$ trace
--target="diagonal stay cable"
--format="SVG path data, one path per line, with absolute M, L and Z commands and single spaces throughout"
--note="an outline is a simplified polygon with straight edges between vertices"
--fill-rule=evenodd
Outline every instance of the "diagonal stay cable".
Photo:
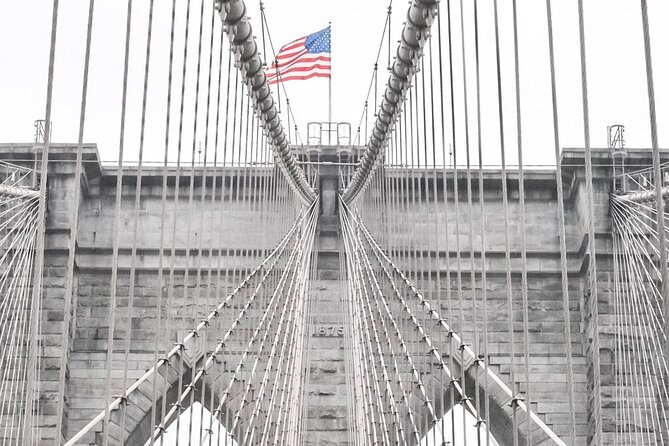
M 112 402 L 86 425 L 66 442 L 64 446 L 73 446 L 79 441 L 105 417 L 107 413 L 116 409 L 156 373 L 163 367 L 169 366 L 170 360 L 181 352 L 182 346 L 193 340 L 215 320 L 221 316 L 221 310 L 229 305 L 230 301 L 242 291 L 250 286 L 254 278 L 265 271 L 272 271 L 278 260 L 281 256 L 289 242 L 298 230 L 303 222 L 304 217 L 300 216 L 270 254 L 252 271 L 247 275 L 245 279 L 222 300 L 216 306 L 212 311 L 175 346 L 151 368 L 120 395 L 114 398 Z
M 358 221 L 363 234 L 382 268 L 389 277 L 390 274 L 383 263 L 390 265 L 392 269 L 410 289 L 414 297 L 420 301 L 420 305 L 426 313 L 438 322 L 438 326 L 446 330 L 450 333 L 451 329 L 446 320 L 440 317 L 439 313 L 431 303 L 425 300 L 423 296 L 407 278 L 403 272 L 390 260 L 373 238 L 363 223 Z M 566 445 L 534 412 L 530 412 L 533 423 L 551 439 L 556 445 Z M 512 393 L 508 386 L 485 364 L 479 364 L 479 367 L 483 369 L 489 380 L 495 383 L 508 398 L 512 398 Z M 427 343 L 431 352 L 438 361 L 442 361 L 438 350 L 426 335 L 423 341 Z M 476 359 L 476 353 L 467 345 L 461 349 L 463 357 L 468 356 L 474 360 Z M 516 403 L 518 409 L 524 412 L 530 409 L 522 400 Z M 452 332 L 453 341 L 461 345 L 461 337 L 456 333 Z M 468 400 L 467 405 L 474 414 L 474 408 Z M 343 208 L 349 212 L 347 205 L 343 202 Z M 458 386 L 457 382 L 453 383 Z

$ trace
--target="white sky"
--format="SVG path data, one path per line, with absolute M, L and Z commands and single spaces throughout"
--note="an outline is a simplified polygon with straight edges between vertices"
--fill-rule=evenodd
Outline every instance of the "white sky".
M 185 410 L 181 417 L 181 427 L 177 436 L 175 421 L 167 428 L 164 438 L 165 445 L 189 444 L 189 423 L 191 419 L 191 411 L 193 412 L 192 419 L 192 428 L 191 442 L 197 445 L 200 441 L 201 417 L 200 412 L 203 408 L 198 401 L 192 407 Z M 456 405 L 453 410 L 455 414 L 455 440 L 458 445 L 465 446 L 478 444 L 477 437 L 476 418 L 471 414 L 463 409 L 461 405 Z M 435 446 L 440 445 L 443 438 L 450 443 L 452 435 L 451 411 L 444 416 L 444 433 L 443 437 L 441 432 L 442 423 L 440 422 L 424 436 L 421 442 L 421 446 Z M 212 423 L 213 439 L 218 438 L 218 430 L 222 428 L 221 439 L 225 434 L 225 428 L 218 422 Z M 204 423 L 207 428 L 211 415 L 208 409 L 204 407 Z M 498 446 L 497 442 L 491 435 L 490 442 L 491 446 Z M 207 434 L 205 433 L 201 444 L 208 444 Z M 464 432 L 463 426 L 467 426 L 466 433 L 466 443 Z M 485 440 L 485 429 L 481 437 Z M 237 445 L 233 438 L 233 444 Z
M 479 446 L 478 436 L 479 434 L 476 424 L 476 417 L 466 410 L 461 405 L 457 405 L 443 416 L 443 436 L 442 433 L 442 420 L 438 421 L 435 425 L 423 438 L 420 446 L 442 446 L 442 438 L 448 445 L 452 444 L 453 435 L 452 437 L 453 428 L 455 425 L 455 445 L 462 446 Z M 481 440 L 481 444 L 485 444 L 486 431 L 484 426 L 480 428 Z M 491 434 L 489 442 L 490 446 L 498 446 L 498 443 Z M 454 412 L 454 425 L 450 413 Z M 466 425 L 466 430 L 462 427 Z
M 601 147 L 606 145 L 606 126 L 615 123 L 625 124 L 628 147 L 647 147 L 650 143 L 640 10 L 638 0 L 585 0 L 592 145 Z M 275 47 L 332 24 L 333 78 L 333 120 L 351 122 L 354 130 L 360 117 L 389 1 L 267 0 L 265 7 Z M 0 10 L 0 142 L 31 142 L 34 120 L 44 116 L 51 10 L 51 0 L 30 2 L 4 1 Z M 96 8 L 85 141 L 98 143 L 104 160 L 116 160 L 118 150 L 126 1 L 97 0 Z M 518 0 L 524 149 L 527 164 L 552 164 L 552 124 L 548 70 L 545 2 L 541 0 Z M 76 142 L 77 135 L 88 0 L 61 0 L 53 107 L 54 142 Z M 583 146 L 576 0 L 553 0 L 561 141 L 564 147 Z M 145 160 L 162 160 L 171 2 L 156 1 L 149 90 Z M 482 95 L 485 164 L 495 164 L 499 161 L 492 0 L 480 0 Z M 134 0 L 125 160 L 137 160 L 148 0 Z M 668 146 L 666 124 L 669 119 L 669 76 L 669 1 L 649 0 L 660 144 Z M 303 140 L 306 140 L 306 122 L 327 120 L 327 79 L 316 79 L 286 83 Z M 508 154 L 515 153 L 515 109 L 514 105 L 511 0 L 499 0 L 507 148 Z M 184 127 L 184 142 L 188 155 L 192 144 L 193 98 L 200 0 L 192 0 L 189 58 Z M 459 16 L 459 1 L 452 0 L 457 121 L 459 142 L 464 138 Z M 473 26 L 471 0 L 464 1 L 471 131 L 474 136 Z M 186 0 L 178 0 L 172 120 L 176 123 Z M 201 84 L 200 127 L 196 140 L 203 141 L 206 52 L 210 20 L 206 17 Z M 392 20 L 392 47 L 394 53 L 407 6 L 406 2 L 394 2 Z M 258 41 L 262 42 L 258 1 L 248 1 L 248 9 Z M 379 92 L 383 89 L 388 74 L 383 69 L 379 76 Z M 379 67 L 385 68 L 388 48 L 384 45 Z M 445 13 L 442 37 L 446 45 Z
M 650 141 L 640 10 L 638 0 L 585 0 L 592 145 L 603 147 L 606 143 L 606 125 L 617 123 L 626 125 L 628 147 L 649 147 Z M 388 0 L 266 0 L 265 7 L 275 48 L 332 24 L 333 120 L 351 122 L 354 132 L 360 117 L 386 15 Z M 44 115 L 52 1 L 48 0 L 22 1 L 5 0 L 0 5 L 0 142 L 30 142 L 33 137 L 33 121 Z M 116 160 L 118 150 L 126 1 L 98 0 L 96 6 L 85 141 L 98 143 L 103 160 Z M 524 151 L 527 164 L 551 164 L 553 160 L 549 73 L 548 69 L 545 0 L 518 0 Z M 61 0 L 53 106 L 54 142 L 76 142 L 77 136 L 88 0 Z M 577 13 L 576 0 L 553 0 L 561 142 L 564 147 L 583 146 Z M 171 1 L 156 0 L 147 119 L 146 160 L 162 160 Z M 480 0 L 482 104 L 485 164 L 495 164 L 499 161 L 492 0 Z M 668 146 L 669 98 L 669 1 L 649 0 L 660 146 Z M 134 0 L 125 160 L 137 159 L 148 0 Z M 327 80 L 317 79 L 285 84 L 304 140 L 307 122 L 328 120 Z M 499 0 L 507 148 L 509 154 L 515 152 L 515 109 L 514 105 L 511 0 Z M 195 64 L 200 0 L 192 0 L 184 140 L 187 148 L 191 146 L 192 134 Z M 457 135 L 460 142 L 464 136 L 459 16 L 459 1 L 453 0 Z M 177 0 L 178 9 L 172 127 L 176 121 L 186 0 Z M 474 123 L 472 0 L 465 0 L 465 17 L 470 118 Z M 394 2 L 391 33 L 393 54 L 406 13 L 407 2 Z M 246 2 L 258 42 L 262 42 L 258 1 Z M 387 47 L 385 42 L 380 62 L 379 93 L 383 91 L 386 79 Z M 210 15 L 205 12 L 204 68 Z M 206 70 L 202 71 L 201 95 L 206 94 Z M 194 140 L 203 141 L 202 129 Z
M 191 444 L 193 445 L 228 444 L 225 440 L 227 431 L 223 425 L 215 419 L 211 420 L 212 416 L 211 412 L 205 407 L 203 417 L 201 417 L 202 405 L 198 402 L 194 402 L 192 406 L 186 409 L 181 415 L 179 432 L 177 436 L 176 420 L 171 423 L 167 428 L 163 437 L 163 444 L 167 446 L 171 446 Z M 210 422 L 212 427 L 211 442 L 210 442 L 208 430 Z M 192 421 L 192 430 L 189 442 L 189 425 Z M 237 442 L 232 438 L 231 446 L 236 446 Z M 202 443 L 199 442 L 202 435 Z M 222 429 L 220 433 L 218 429 Z

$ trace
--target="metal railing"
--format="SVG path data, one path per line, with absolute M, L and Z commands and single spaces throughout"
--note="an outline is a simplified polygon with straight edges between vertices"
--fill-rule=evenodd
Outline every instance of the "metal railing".
M 347 122 L 309 122 L 307 128 L 307 141 L 308 145 L 322 145 L 351 146 L 351 125 Z

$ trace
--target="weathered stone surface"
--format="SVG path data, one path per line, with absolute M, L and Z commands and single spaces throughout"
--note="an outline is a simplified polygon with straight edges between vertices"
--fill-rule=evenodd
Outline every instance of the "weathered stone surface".
M 134 218 L 133 211 L 136 168 L 124 170 L 119 234 L 112 233 L 116 187 L 115 170 L 100 165 L 95 147 L 85 147 L 85 178 L 81 185 L 73 184 L 74 146 L 54 146 L 49 185 L 42 330 L 42 361 L 40 407 L 44 445 L 72 435 L 104 407 L 107 340 L 110 319 L 112 242 L 116 234 L 120 241 L 111 387 L 113 395 L 121 390 L 127 368 L 126 384 L 140 377 L 153 363 L 155 350 L 159 356 L 194 325 L 259 262 L 281 237 L 293 218 L 278 211 L 289 207 L 287 191 L 262 219 L 251 205 L 256 199 L 244 189 L 233 195 L 231 176 L 250 175 L 263 182 L 271 178 L 260 168 L 226 170 L 225 184 L 211 205 L 210 182 L 201 203 L 202 180 L 195 180 L 193 205 L 188 207 L 189 172 L 184 171 L 177 189 L 173 169 L 168 176 L 167 213 L 161 213 L 162 179 L 160 169 L 146 168 L 142 178 L 133 308 L 129 319 L 130 268 Z M 484 211 L 474 205 L 470 235 L 464 175 L 460 177 L 459 237 L 455 232 L 456 215 L 397 200 L 387 221 L 391 232 L 371 228 L 397 263 L 437 306 L 453 328 L 480 352 L 483 348 L 481 268 L 487 271 L 488 350 L 490 367 L 507 383 L 513 366 L 519 391 L 526 396 L 523 319 L 517 176 L 510 171 L 512 334 L 516 356 L 511 358 L 505 270 L 505 237 L 499 172 L 484 173 Z M 610 172 L 608 151 L 595 151 L 595 213 L 599 295 L 596 301 L 588 294 L 587 210 L 582 151 L 570 150 L 563 152 L 569 303 L 576 413 L 576 445 L 614 443 L 616 397 L 634 397 L 608 377 L 614 370 L 602 360 L 601 408 L 594 407 L 593 366 L 593 333 L 600 334 L 600 348 L 613 348 L 612 249 L 608 211 Z M 529 335 L 530 404 L 558 435 L 568 435 L 569 416 L 565 340 L 554 171 L 526 172 L 526 227 L 529 316 L 527 323 Z M 348 445 L 347 397 L 343 338 L 313 335 L 322 327 L 343 325 L 338 224 L 333 201 L 339 186 L 332 178 L 322 183 L 324 206 L 319 225 L 317 268 L 309 292 L 314 302 L 307 397 L 306 444 Z M 73 204 L 80 207 L 71 338 L 63 339 L 63 300 L 71 210 Z M 67 367 L 64 432 L 55 433 L 58 370 Z M 2 145 L 0 158 L 21 161 L 32 157 L 31 145 Z M 220 335 L 242 304 L 235 300 L 211 332 Z M 222 371 L 208 383 L 207 396 L 227 385 Z M 647 153 L 640 151 L 629 158 L 630 167 L 647 165 Z M 406 194 L 408 173 L 400 173 L 393 194 Z M 477 229 L 482 218 L 485 224 L 485 265 L 481 259 L 482 234 Z M 605 422 L 601 439 L 596 437 L 595 421 L 600 413 Z M 629 434 L 622 444 L 643 444 L 644 438 Z M 71 203 L 75 186 L 83 188 L 81 203 Z M 233 343 L 229 345 L 230 362 L 244 347 Z M 59 364 L 63 348 L 70 352 L 67 364 Z M 172 327 L 156 330 L 158 316 Z M 595 301 L 599 310 L 598 326 L 592 324 Z M 176 378 L 169 370 L 156 386 Z M 138 421 L 137 436 L 146 432 L 146 425 Z M 97 434 L 93 432 L 83 440 L 94 444 Z M 165 229 L 163 246 L 159 245 L 161 224 Z M 178 209 L 173 211 L 176 190 L 180 197 Z M 430 388 L 439 389 L 441 385 L 431 377 Z M 157 272 L 162 261 L 165 273 L 160 279 Z M 478 204 L 478 191 L 474 186 L 473 202 Z M 175 250 L 174 265 L 170 264 L 172 245 Z M 127 361 L 125 339 L 130 339 Z M 448 188 L 449 203 L 456 199 Z M 442 188 L 437 199 L 443 203 Z M 469 271 L 475 270 L 473 284 Z

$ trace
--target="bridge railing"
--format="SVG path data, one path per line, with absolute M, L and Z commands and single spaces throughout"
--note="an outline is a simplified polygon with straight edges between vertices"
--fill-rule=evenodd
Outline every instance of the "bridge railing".
M 347 122 L 309 122 L 307 125 L 307 145 L 323 145 L 344 146 L 348 147 L 351 146 L 351 125 Z

